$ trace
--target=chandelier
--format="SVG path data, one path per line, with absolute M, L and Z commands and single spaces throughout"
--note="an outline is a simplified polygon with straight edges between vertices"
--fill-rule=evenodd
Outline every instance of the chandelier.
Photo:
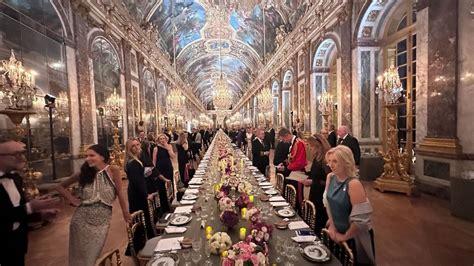
M 333 98 L 328 92 L 324 91 L 318 98 L 319 108 L 318 106 L 319 111 L 323 114 L 331 114 L 333 111 L 334 101 L 333 103 Z
M 391 66 L 389 69 L 385 70 L 382 75 L 378 77 L 378 85 L 375 90 L 375 94 L 381 94 L 387 104 L 394 104 L 399 103 L 400 98 L 404 95 L 402 94 L 403 88 L 401 81 L 399 77 L 398 68 Z
M 182 93 L 181 91 L 176 88 L 174 88 L 167 97 L 167 100 L 168 110 L 170 110 L 170 113 L 177 115 L 183 112 L 185 103 L 185 97 Z
M 270 89 L 266 88 L 264 88 L 261 93 L 257 96 L 258 108 L 259 106 L 260 111 L 265 112 L 267 112 L 271 110 L 273 105 L 273 96 L 271 93 Z
M 224 80 L 221 75 L 221 77 L 216 81 L 216 89 L 213 97 L 213 101 L 214 105 L 217 110 L 225 110 L 229 109 L 232 103 L 232 97 L 227 87 L 226 80 Z
M 106 100 L 105 106 L 104 107 L 108 114 L 112 119 L 118 119 L 122 116 L 123 108 L 123 104 L 124 102 L 122 98 L 116 93 L 116 88 L 114 88 L 113 92 Z
M 0 97 L 7 106 L 7 109 L 20 110 L 28 109 L 32 106 L 35 99 L 36 91 L 34 76 L 37 74 L 33 71 L 29 71 L 25 70 L 21 61 L 16 60 L 13 50 L 11 50 L 11 55 L 9 60 L 0 60 Z

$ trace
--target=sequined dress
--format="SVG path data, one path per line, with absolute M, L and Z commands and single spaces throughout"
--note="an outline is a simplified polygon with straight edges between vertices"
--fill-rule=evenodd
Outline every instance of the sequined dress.
M 116 192 L 114 183 L 107 173 L 106 168 L 96 174 L 96 178 L 93 182 L 82 187 L 80 194 L 81 204 L 76 210 L 70 222 L 69 251 L 69 265 L 72 266 L 93 266 L 100 254 L 104 245 L 110 225 L 112 213 L 112 206 L 113 202 L 116 197 Z

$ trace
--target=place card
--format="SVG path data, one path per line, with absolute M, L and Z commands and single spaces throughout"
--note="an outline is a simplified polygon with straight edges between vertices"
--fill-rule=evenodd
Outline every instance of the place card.
M 271 202 L 281 201 L 285 201 L 285 199 L 281 196 L 276 196 L 272 197 L 268 200 Z
M 191 213 L 192 211 L 193 206 L 189 205 L 187 206 L 182 206 L 176 207 L 175 211 L 174 212 L 175 214 L 182 213 Z
M 267 181 L 259 183 L 260 186 L 271 186 L 272 184 L 270 182 Z
M 277 202 L 270 202 L 270 204 L 274 207 L 280 207 L 289 206 L 289 203 L 281 201 Z
M 265 186 L 260 187 L 264 190 L 270 189 L 274 187 L 272 185 L 268 185 L 266 186 Z
M 188 188 L 185 192 L 185 194 L 191 193 L 192 194 L 199 194 L 199 190 L 198 189 Z
M 306 228 L 310 228 L 309 227 L 304 221 L 296 221 L 294 222 L 290 222 L 288 226 L 290 230 L 294 230 Z
M 173 250 L 177 250 L 181 249 L 181 245 L 180 242 L 185 238 L 183 237 L 178 237 L 174 238 L 160 239 L 156 246 L 154 250 L 156 252 L 168 251 Z
M 195 200 L 182 200 L 181 199 L 180 204 L 185 205 L 191 205 L 195 203 L 197 201 Z
M 298 243 L 310 242 L 314 242 L 316 240 L 316 236 L 296 236 L 291 238 L 293 239 L 293 240 Z
M 169 226 L 168 225 L 165 229 L 166 233 L 170 234 L 179 233 L 183 233 L 187 231 L 187 228 L 185 227 Z

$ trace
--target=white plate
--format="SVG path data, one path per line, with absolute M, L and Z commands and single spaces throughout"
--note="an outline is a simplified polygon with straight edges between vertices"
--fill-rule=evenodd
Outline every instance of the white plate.
M 278 193 L 278 190 L 274 189 L 269 189 L 264 192 L 268 195 L 274 195 Z
M 198 195 L 189 193 L 188 194 L 184 194 L 182 198 L 184 200 L 194 200 L 198 198 Z
M 282 208 L 284 209 L 279 209 L 276 213 L 281 217 L 287 218 L 295 216 L 296 214 L 294 210 L 287 208 Z
M 303 250 L 303 254 L 309 259 L 316 262 L 322 262 L 327 260 L 330 258 L 328 252 L 322 247 L 318 245 L 307 245 Z
M 179 215 L 175 216 L 171 219 L 170 224 L 180 226 L 178 225 L 183 225 L 187 223 L 191 220 L 191 217 L 189 216 L 182 215 Z
M 177 265 L 175 260 L 173 258 L 169 257 L 161 257 L 153 261 L 151 265 L 154 266 L 173 266 Z

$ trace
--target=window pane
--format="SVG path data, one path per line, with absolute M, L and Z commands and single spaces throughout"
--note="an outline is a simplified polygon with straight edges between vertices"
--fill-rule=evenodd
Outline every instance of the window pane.
M 398 55 L 397 56 L 397 64 L 398 66 L 403 65 L 405 65 L 407 61 L 407 55 L 406 53 L 402 53 Z
M 397 53 L 402 53 L 400 52 L 406 51 L 407 45 L 407 41 L 405 40 L 407 39 L 403 40 L 397 43 Z

